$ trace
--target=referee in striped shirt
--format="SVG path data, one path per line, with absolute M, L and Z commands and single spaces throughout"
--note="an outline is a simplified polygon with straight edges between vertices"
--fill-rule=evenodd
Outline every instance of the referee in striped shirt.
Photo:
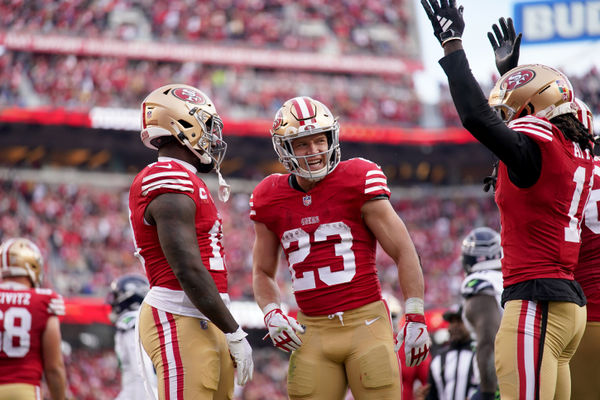
M 428 383 L 429 389 L 425 400 L 461 400 L 470 399 L 477 390 L 479 379 L 474 350 L 474 344 L 469 332 L 462 321 L 462 307 L 456 305 L 444 312 L 443 317 L 448 323 L 449 341 L 434 357 L 430 365 Z

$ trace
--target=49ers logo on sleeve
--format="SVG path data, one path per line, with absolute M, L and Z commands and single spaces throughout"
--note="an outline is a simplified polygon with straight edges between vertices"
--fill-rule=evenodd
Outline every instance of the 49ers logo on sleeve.
M 188 88 L 177 88 L 172 90 L 172 94 L 176 97 L 184 101 L 195 104 L 200 105 L 206 104 L 206 97 L 201 93 L 199 91 Z
M 508 76 L 504 82 L 505 90 L 510 91 L 518 88 L 524 85 L 530 81 L 535 77 L 535 71 L 527 69 L 525 70 L 521 70 L 514 73 Z

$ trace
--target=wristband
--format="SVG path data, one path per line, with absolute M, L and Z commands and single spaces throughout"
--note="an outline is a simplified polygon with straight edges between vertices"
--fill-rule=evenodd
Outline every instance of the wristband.
M 408 314 L 424 314 L 424 300 L 420 298 L 412 297 L 413 298 L 408 298 L 405 303 L 405 313 Z
M 281 306 L 275 303 L 268 303 L 262 310 L 262 311 L 265 316 L 271 312 L 272 311 L 277 309 L 281 309 Z

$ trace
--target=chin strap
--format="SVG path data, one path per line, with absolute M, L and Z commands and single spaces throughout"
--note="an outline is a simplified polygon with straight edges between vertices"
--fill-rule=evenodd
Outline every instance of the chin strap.
M 219 185 L 218 194 L 219 199 L 223 202 L 227 202 L 229 198 L 231 190 L 231 189 L 230 185 L 226 182 L 221 173 L 220 168 L 215 170 L 218 176 L 218 181 Z
M 223 202 L 227 202 L 230 196 L 231 188 L 229 184 L 227 184 L 220 171 L 220 167 L 216 167 L 215 172 L 217 173 L 219 186 L 218 193 L 218 198 Z M 186 139 L 184 142 L 185 146 L 194 154 L 198 157 L 203 164 L 209 164 L 213 162 L 213 160 L 208 154 L 204 153 L 202 154 L 192 147 L 189 141 Z

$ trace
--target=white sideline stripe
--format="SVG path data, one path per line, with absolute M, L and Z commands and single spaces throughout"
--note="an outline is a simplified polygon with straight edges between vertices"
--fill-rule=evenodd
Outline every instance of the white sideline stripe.
M 193 184 L 190 180 L 186 179 L 160 179 L 162 180 L 155 181 L 142 186 L 141 188 L 143 191 L 148 189 L 154 186 L 164 184 L 177 184 L 188 185 L 193 186 Z
M 531 301 L 527 301 L 528 305 L 524 327 L 524 341 L 523 346 L 525 366 L 526 384 L 526 400 L 534 400 L 535 380 L 535 374 L 534 367 L 536 363 L 534 359 L 534 344 L 535 322 L 536 310 L 537 306 L 535 302 Z
M 364 193 L 367 194 L 374 191 L 383 190 L 389 193 L 391 191 L 385 186 L 384 186 L 378 185 L 380 186 L 375 186 L 367 188 L 366 188 Z
M 167 172 L 154 173 L 156 174 L 149 175 L 143 178 L 142 181 L 143 182 L 157 178 L 169 176 L 174 178 L 179 177 L 189 177 L 189 176 L 186 172 L 180 171 L 165 171 Z
M 194 189 L 193 188 L 177 185 L 172 185 L 164 184 L 166 185 L 162 185 L 154 187 L 142 192 L 142 195 L 145 196 L 151 191 L 155 190 L 160 188 L 173 189 L 179 190 L 185 192 L 189 192 L 193 193 Z
M 382 183 L 386 185 L 387 185 L 387 179 L 385 178 L 372 178 L 366 180 L 365 183 L 367 185 L 374 183 Z
M 173 399 L 177 399 L 177 378 L 176 374 L 172 374 L 172 370 L 176 372 L 177 367 L 174 355 L 173 344 L 171 333 L 171 327 L 165 312 L 157 309 L 158 314 L 164 334 L 164 338 L 165 352 L 167 360 L 167 365 L 164 369 L 164 372 L 169 382 L 169 398 Z

